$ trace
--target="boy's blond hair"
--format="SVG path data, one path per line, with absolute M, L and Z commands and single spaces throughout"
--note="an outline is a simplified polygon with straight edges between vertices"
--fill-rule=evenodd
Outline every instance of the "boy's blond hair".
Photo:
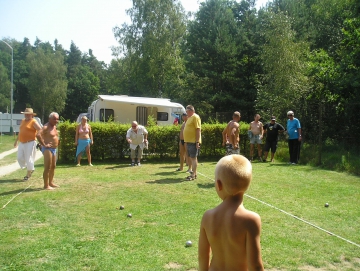
M 248 188 L 252 177 L 252 168 L 251 164 L 248 159 L 241 155 L 228 155 L 219 160 L 215 168 L 215 181 L 220 180 L 222 183 L 225 191 L 230 195 L 235 195 L 240 193 L 244 193 Z

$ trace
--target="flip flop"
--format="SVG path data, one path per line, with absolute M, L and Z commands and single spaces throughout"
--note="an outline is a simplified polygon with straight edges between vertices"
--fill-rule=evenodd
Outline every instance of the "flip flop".
M 177 168 L 176 171 L 183 171 L 179 168 Z
M 186 180 L 191 181 L 195 179 L 195 177 L 194 177 L 190 175 L 190 176 L 187 177 Z
M 22 179 L 25 181 L 26 181 L 30 178 L 27 176 L 26 176 Z

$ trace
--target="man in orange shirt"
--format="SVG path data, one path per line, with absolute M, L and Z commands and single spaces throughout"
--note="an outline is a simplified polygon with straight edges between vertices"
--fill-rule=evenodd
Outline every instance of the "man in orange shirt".
M 27 168 L 27 173 L 23 180 L 26 181 L 30 178 L 34 170 L 34 165 L 36 153 L 36 136 L 37 132 L 41 130 L 41 128 L 39 124 L 34 117 L 37 113 L 34 113 L 32 108 L 26 108 L 24 112 L 20 112 L 26 117 L 22 121 L 20 126 L 18 135 L 15 141 L 14 145 L 15 149 L 18 145 L 18 147 L 17 160 L 21 168 Z M 19 146 L 18 142 L 20 142 Z

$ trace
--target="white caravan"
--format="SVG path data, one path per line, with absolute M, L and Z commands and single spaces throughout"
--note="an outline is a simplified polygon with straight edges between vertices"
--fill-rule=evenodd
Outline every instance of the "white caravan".
M 168 99 L 160 98 L 132 97 L 125 95 L 99 95 L 97 100 L 93 102 L 88 109 L 87 116 L 91 121 L 99 121 L 104 122 L 113 121 L 123 123 L 130 123 L 135 120 L 142 125 L 146 125 L 148 120 L 148 116 L 153 116 L 158 125 L 170 125 L 174 123 L 175 119 L 181 120 L 181 115 L 185 113 L 185 109 L 181 104 L 172 102 Z
M 10 133 L 11 131 L 11 114 L 9 113 L 0 113 L 0 133 Z M 19 131 L 20 125 L 22 121 L 25 117 L 24 114 L 14 114 L 13 112 L 12 117 L 12 122 L 13 132 L 14 132 L 18 133 Z M 37 121 L 42 128 L 42 124 L 41 121 L 38 117 L 34 117 Z

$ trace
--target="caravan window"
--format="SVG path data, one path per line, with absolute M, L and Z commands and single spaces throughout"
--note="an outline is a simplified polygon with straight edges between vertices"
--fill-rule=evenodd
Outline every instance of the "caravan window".
M 114 121 L 114 110 L 112 109 L 106 109 L 102 108 L 101 110 L 100 108 L 100 113 L 99 120 L 105 122 L 103 121 L 108 122 L 110 119 L 110 121 Z
M 168 113 L 166 112 L 157 112 L 157 120 L 160 121 L 168 121 Z

